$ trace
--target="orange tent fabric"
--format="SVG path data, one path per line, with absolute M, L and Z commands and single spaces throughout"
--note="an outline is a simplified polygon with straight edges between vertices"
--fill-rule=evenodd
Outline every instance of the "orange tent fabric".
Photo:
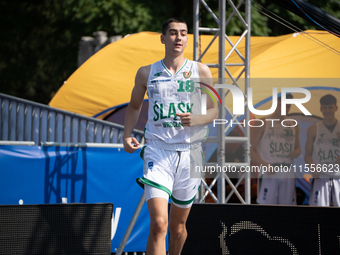
M 89 116 L 94 116 L 113 107 L 128 103 L 134 83 L 134 77 L 139 67 L 156 62 L 164 57 L 164 46 L 160 41 L 160 34 L 151 32 L 143 32 L 130 35 L 105 47 L 90 58 L 72 74 L 55 95 L 49 104 L 54 107 Z M 257 103 L 271 95 L 273 87 L 279 87 L 290 85 L 287 87 L 330 86 L 340 88 L 339 80 L 340 76 L 339 68 L 340 64 L 340 44 L 338 38 L 326 32 L 318 31 L 306 31 L 308 35 L 303 33 L 297 34 L 291 34 L 275 37 L 251 37 L 251 85 L 254 89 L 253 102 Z M 218 40 L 215 41 L 202 59 L 202 63 L 218 63 Z M 213 39 L 212 35 L 201 35 L 201 53 Z M 192 59 L 193 53 L 193 36 L 189 35 L 189 42 L 185 54 L 188 59 Z M 233 51 L 226 63 L 242 63 L 240 57 Z M 236 66 L 229 68 L 234 78 L 240 73 L 243 67 Z M 237 48 L 244 58 L 244 40 L 242 40 Z M 211 68 L 214 79 L 218 77 L 218 68 Z M 226 55 L 233 47 L 226 41 Z M 230 36 L 230 40 L 235 44 L 240 37 Z M 232 108 L 232 101 L 226 97 L 226 104 Z M 284 78 L 290 78 L 288 85 Z M 333 50 L 326 47 L 330 46 Z

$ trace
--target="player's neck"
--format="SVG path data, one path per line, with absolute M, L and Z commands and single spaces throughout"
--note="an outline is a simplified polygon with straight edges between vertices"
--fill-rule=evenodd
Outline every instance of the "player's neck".
M 281 120 L 281 121 L 285 119 L 287 117 L 285 115 L 281 115 L 281 113 L 277 113 L 275 112 L 268 117 L 272 119 L 277 119 Z
M 333 119 L 323 119 L 323 121 L 326 126 L 330 126 L 335 124 L 337 120 L 336 118 L 331 118 Z
M 168 69 L 172 74 L 174 74 L 182 67 L 186 60 L 186 59 L 182 53 L 180 56 L 165 56 L 165 59 L 164 57 L 163 62 Z

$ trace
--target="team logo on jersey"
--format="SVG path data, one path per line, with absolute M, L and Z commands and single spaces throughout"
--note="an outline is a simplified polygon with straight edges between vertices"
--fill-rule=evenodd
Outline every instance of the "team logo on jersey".
M 155 73 L 154 76 L 158 76 L 157 77 L 161 75 L 163 73 L 161 72 L 157 72 L 159 73 Z
M 148 169 L 151 171 L 153 167 L 154 162 L 153 164 L 153 162 L 148 162 Z
M 190 72 L 183 72 L 184 79 L 185 78 L 187 79 L 191 76 L 192 72 L 192 71 L 188 71 Z

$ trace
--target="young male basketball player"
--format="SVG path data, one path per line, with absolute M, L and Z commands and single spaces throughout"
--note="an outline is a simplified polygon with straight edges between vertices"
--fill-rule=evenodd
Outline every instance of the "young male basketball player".
M 272 167 L 279 166 L 285 166 L 289 168 L 295 158 L 299 156 L 301 152 L 299 137 L 299 126 L 292 127 L 295 125 L 295 121 L 286 120 L 286 124 L 282 125 L 282 121 L 286 119 L 286 116 L 281 115 L 281 99 L 279 96 L 277 108 L 273 114 L 264 119 L 271 119 L 277 121 L 264 121 L 265 124 L 261 127 L 253 127 L 251 131 L 251 159 L 258 164 L 263 166 L 267 166 L 271 165 Z M 296 205 L 295 177 L 293 173 L 280 170 L 277 172 L 268 172 L 261 174 L 258 179 L 257 203 L 262 204 L 271 204 Z M 286 105 L 286 113 L 288 113 L 290 109 L 290 105 Z M 286 98 L 293 98 L 291 94 L 287 94 Z
M 335 113 L 338 108 L 336 98 L 332 95 L 329 94 L 324 96 L 320 99 L 320 110 L 323 115 L 323 120 L 312 125 L 308 128 L 307 135 L 307 139 L 305 147 L 305 163 L 309 164 L 309 168 L 313 176 L 312 185 L 309 200 L 309 205 L 316 206 L 330 206 L 332 201 L 334 206 L 340 207 L 340 171 L 339 167 L 340 163 L 340 126 L 339 122 L 335 117 Z
M 206 125 L 218 117 L 218 109 L 211 99 L 207 96 L 207 110 L 205 115 L 201 115 L 201 93 L 197 79 L 208 78 L 205 82 L 211 81 L 211 72 L 206 65 L 188 60 L 184 56 L 184 50 L 188 42 L 188 29 L 184 20 L 177 18 L 172 18 L 164 22 L 162 29 L 161 41 L 165 46 L 165 58 L 149 66 L 142 66 L 136 74 L 135 83 L 126 115 L 123 140 L 125 151 L 132 153 L 138 148 L 139 142 L 131 134 L 137 122 L 145 93 L 147 91 L 149 100 L 148 119 L 145 129 L 145 136 L 146 144 L 140 153 L 144 161 L 143 170 L 143 177 L 138 180 L 139 184 L 144 187 L 146 199 L 151 221 L 150 226 L 150 231 L 147 243 L 147 255 L 166 255 L 165 239 L 169 220 L 169 254 L 180 254 L 187 236 L 185 224 L 192 204 L 200 184 L 200 178 L 190 178 L 190 168 L 194 165 L 202 166 L 201 142 L 207 135 Z M 168 216 L 168 204 L 169 196 L 172 200 L 170 211 Z

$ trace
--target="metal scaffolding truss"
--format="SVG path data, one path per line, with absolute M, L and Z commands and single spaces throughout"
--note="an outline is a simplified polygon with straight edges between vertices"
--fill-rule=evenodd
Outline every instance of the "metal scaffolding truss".
M 217 137 L 211 137 L 205 142 L 213 143 L 217 143 L 217 166 L 223 166 L 232 165 L 238 168 L 242 166 L 250 166 L 250 131 L 248 123 L 250 114 L 247 105 L 247 101 L 248 89 L 250 85 L 250 40 L 251 4 L 250 0 L 241 0 L 235 5 L 232 0 L 219 0 L 219 16 L 217 17 L 204 0 L 193 0 L 194 4 L 193 8 L 194 14 L 193 30 L 194 38 L 194 60 L 200 62 L 215 40 L 218 38 L 219 44 L 219 53 L 218 63 L 205 63 L 212 68 L 218 68 L 218 85 L 214 84 L 215 88 L 218 88 L 218 94 L 222 99 L 226 97 L 230 90 L 221 87 L 226 83 L 226 75 L 231 80 L 233 85 L 239 87 L 239 78 L 244 75 L 244 89 L 243 94 L 245 98 L 245 110 L 243 126 L 239 123 L 238 125 L 244 134 L 244 137 L 225 137 L 226 132 L 229 128 L 233 128 L 230 121 L 227 126 L 223 125 L 218 125 L 218 130 Z M 209 186 L 206 184 L 204 175 L 202 178 L 202 186 L 205 187 L 200 194 L 199 202 L 204 202 L 205 197 L 210 194 L 217 203 L 227 203 L 234 192 L 241 202 L 249 205 L 251 201 L 250 186 L 250 172 L 245 172 L 234 186 L 226 173 L 222 172 L 216 174 L 213 180 Z M 225 155 L 225 143 L 243 143 L 245 151 L 245 163 L 225 162 L 224 153 Z M 226 32 L 226 27 L 233 18 L 238 18 L 244 26 L 244 30 L 235 44 L 231 41 Z M 200 20 L 200 8 L 204 7 L 216 22 L 218 27 L 214 28 L 201 27 Z M 204 50 L 199 56 L 200 43 L 199 41 L 200 33 L 214 33 L 214 37 Z M 219 109 L 219 119 L 225 119 L 226 111 L 232 116 L 232 120 L 237 123 L 237 119 L 238 115 L 234 115 L 225 104 L 225 100 L 222 100 L 222 104 Z M 225 63 L 234 51 L 239 57 L 242 63 Z M 243 199 L 236 188 L 244 181 L 245 185 L 245 199 Z M 228 69 L 233 66 L 243 66 L 241 72 L 235 76 Z M 243 56 L 238 49 L 243 38 L 245 41 L 245 55 Z M 226 196 L 225 190 L 225 180 L 233 190 Z M 232 11 L 231 15 L 227 19 L 226 16 L 227 1 Z M 217 198 L 213 193 L 211 189 L 215 185 L 217 185 Z M 231 48 L 229 52 L 226 52 L 225 47 L 226 42 L 230 44 Z M 240 9 L 243 5 L 245 8 L 245 14 L 241 14 Z M 216 163 L 207 163 L 206 166 L 216 165 Z

